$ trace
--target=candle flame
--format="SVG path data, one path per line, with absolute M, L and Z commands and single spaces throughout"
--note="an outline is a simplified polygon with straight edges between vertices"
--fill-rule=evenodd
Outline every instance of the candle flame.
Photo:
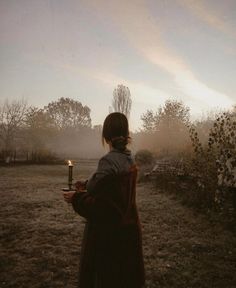
M 68 164 L 69 166 L 73 166 L 71 160 L 68 160 Z

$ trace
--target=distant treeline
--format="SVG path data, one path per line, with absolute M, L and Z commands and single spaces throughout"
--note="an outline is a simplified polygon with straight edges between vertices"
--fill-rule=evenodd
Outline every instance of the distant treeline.
M 8 101 L 3 102 L 0 107 L 0 157 L 1 161 L 20 161 L 40 162 L 51 161 L 68 157 L 89 158 L 99 158 L 105 151 L 101 144 L 101 137 L 102 125 L 92 126 L 91 123 L 90 108 L 78 101 L 68 98 L 61 98 L 56 101 L 50 102 L 48 105 L 41 109 L 27 105 L 26 101 L 22 100 Z M 185 106 L 183 102 L 174 100 L 167 100 L 163 106 L 159 106 L 156 111 L 149 110 L 141 116 L 142 126 L 138 132 L 131 133 L 132 141 L 132 149 L 135 151 L 142 149 L 150 150 L 156 157 L 174 157 L 194 150 L 190 135 L 190 127 L 194 124 L 200 140 L 205 144 L 208 140 L 208 134 L 215 120 L 218 116 L 214 114 L 209 115 L 203 119 L 191 123 L 190 118 L 190 109 Z M 129 115 L 132 102 L 128 88 L 122 85 L 118 85 L 113 94 L 113 111 L 118 110 Z
M 68 98 L 61 98 L 57 101 L 50 103 L 42 109 L 30 106 L 23 100 L 9 102 L 5 101 L 0 108 L 0 145 L 1 151 L 0 156 L 1 160 L 8 161 L 17 161 L 21 160 L 35 162 L 41 162 L 50 161 L 67 156 L 72 156 L 97 157 L 102 151 L 96 143 L 100 140 L 101 126 L 97 126 L 91 127 L 90 109 L 86 106 L 84 106 L 78 101 Z

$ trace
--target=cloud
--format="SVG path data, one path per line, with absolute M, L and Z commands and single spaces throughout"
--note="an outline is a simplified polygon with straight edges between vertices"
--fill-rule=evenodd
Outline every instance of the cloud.
M 137 130 L 141 124 L 140 116 L 148 109 L 152 109 L 156 110 L 159 105 L 163 105 L 166 100 L 172 98 L 168 93 L 139 81 L 131 81 L 123 78 L 117 75 L 113 72 L 109 71 L 105 69 L 96 69 L 85 67 L 75 65 L 75 63 L 71 64 L 63 62 L 50 60 L 47 64 L 55 68 L 63 71 L 79 78 L 83 75 L 91 82 L 98 81 L 100 85 L 102 84 L 109 89 L 109 98 L 102 102 L 102 106 L 107 106 L 111 105 L 112 93 L 113 89 L 119 84 L 122 84 L 129 87 L 133 103 L 132 104 L 131 116 L 130 127 L 131 131 Z M 93 123 L 100 123 L 104 120 L 102 117 L 96 114 L 96 112 L 93 116 Z M 96 102 L 94 112 L 97 111 L 99 103 Z M 99 110 L 100 114 L 106 112 Z
M 170 73 L 181 91 L 190 96 L 196 103 L 197 101 L 199 106 L 203 107 L 206 105 L 209 107 L 218 107 L 227 108 L 233 105 L 234 102 L 225 94 L 217 91 L 209 87 L 204 83 L 198 80 L 193 73 L 186 64 L 184 64 L 181 60 L 174 56 L 166 49 L 163 51 L 159 50 L 158 52 L 154 50 L 146 49 L 145 53 L 150 61 L 156 64 L 164 69 Z
M 68 72 L 78 76 L 82 75 L 89 79 L 97 80 L 99 83 L 103 83 L 104 85 L 110 87 L 111 93 L 118 84 L 122 84 L 126 86 L 130 89 L 133 101 L 139 103 L 157 105 L 163 104 L 166 100 L 172 98 L 169 94 L 164 91 L 151 86 L 143 82 L 139 81 L 133 81 L 125 79 L 117 75 L 113 72 L 109 71 L 105 69 L 97 69 L 79 66 L 74 65 L 76 64 L 63 63 L 59 61 L 51 61 L 47 63 L 64 71 L 68 71 Z
M 152 86 L 142 81 L 138 81 L 130 80 L 118 75 L 114 70 L 117 70 L 109 63 L 104 65 L 97 68 L 93 66 L 83 65 L 78 61 L 71 61 L 55 56 L 51 58 L 39 56 L 37 57 L 37 61 L 42 64 L 47 66 L 52 67 L 57 70 L 62 71 L 70 76 L 81 78 L 82 76 L 90 82 L 95 80 L 102 84 L 110 89 L 112 96 L 112 91 L 118 84 L 122 84 L 129 87 L 134 102 L 146 104 L 155 105 L 163 104 L 166 100 L 171 98 L 171 95 L 162 90 Z M 112 55 L 112 59 L 117 57 L 114 51 L 110 55 L 109 50 L 106 50 L 108 58 Z M 33 58 L 32 55 L 27 55 L 28 59 L 34 60 L 34 56 Z
M 106 85 L 109 85 L 113 90 L 117 85 L 118 84 L 122 84 L 126 86 L 130 89 L 132 97 L 135 102 L 142 103 L 148 103 L 156 106 L 158 104 L 163 104 L 166 100 L 172 98 L 169 94 L 162 90 L 152 87 L 151 86 L 139 81 L 133 81 L 127 80 L 121 77 L 119 77 L 113 73 L 107 71 L 103 71 L 99 70 L 100 71 L 94 71 L 90 74 L 94 79 L 98 80 Z
M 202 0 L 194 1 L 196 0 L 177 0 L 182 6 L 188 9 L 203 21 L 216 30 L 222 32 L 231 38 L 236 38 L 236 31 L 230 26 L 229 26 L 227 22 L 222 20 L 219 16 L 213 13 L 211 8 L 206 5 Z
M 198 103 L 199 107 L 204 107 L 213 108 L 218 107 L 227 108 L 234 104 L 233 100 L 225 94 L 219 92 L 208 86 L 197 78 L 189 66 L 172 50 L 165 44 L 161 36 L 161 31 L 152 16 L 147 5 L 148 2 L 143 0 L 117 1 L 111 1 L 99 0 L 94 2 L 93 3 L 93 7 L 99 10 L 100 14 L 110 17 L 113 22 L 122 32 L 126 37 L 126 39 L 133 47 L 137 51 L 150 62 L 154 64 L 171 75 L 180 92 L 190 97 L 192 102 Z M 221 24 L 212 18 L 211 22 L 221 28 Z

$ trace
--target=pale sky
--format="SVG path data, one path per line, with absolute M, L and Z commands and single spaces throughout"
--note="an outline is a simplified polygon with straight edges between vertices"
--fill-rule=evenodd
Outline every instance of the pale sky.
M 111 105 L 113 89 L 119 84 L 124 84 L 130 88 L 133 103 L 130 119 L 130 126 L 133 131 L 141 126 L 140 116 L 148 109 L 155 110 L 169 98 L 181 100 L 190 107 L 193 117 L 215 108 L 229 108 L 236 103 L 236 0 L 230 0 L 100 0 L 0 0 L 0 100 L 26 98 L 29 104 L 41 107 L 61 97 L 70 97 L 90 107 L 93 125 L 102 123 Z

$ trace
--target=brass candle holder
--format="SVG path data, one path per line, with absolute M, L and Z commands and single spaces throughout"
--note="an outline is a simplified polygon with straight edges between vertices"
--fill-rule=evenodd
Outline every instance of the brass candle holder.
M 74 191 L 74 189 L 72 189 L 73 181 L 73 165 L 71 160 L 68 160 L 68 188 L 64 188 L 61 190 L 66 191 Z

